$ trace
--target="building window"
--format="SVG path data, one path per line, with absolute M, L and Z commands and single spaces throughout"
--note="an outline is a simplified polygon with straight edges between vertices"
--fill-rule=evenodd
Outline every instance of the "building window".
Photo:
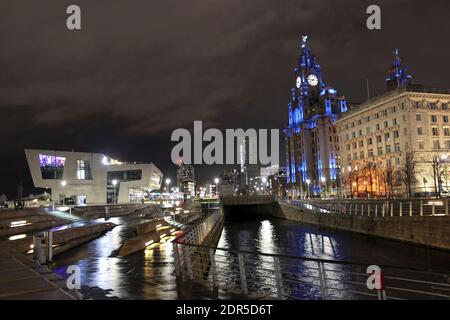
M 415 102 L 415 106 L 416 108 L 420 108 L 420 102 L 416 101 L 418 102 Z
M 351 155 L 349 152 L 347 155 L 347 161 L 350 161 L 351 159 Z
M 424 143 L 421 141 L 419 141 L 418 144 L 418 148 L 421 150 L 425 149 L 424 148 Z
M 439 134 L 439 129 L 437 127 L 433 127 L 432 130 L 432 135 L 434 136 L 438 136 Z
M 416 121 L 421 121 L 422 119 L 422 118 L 421 114 L 416 114 Z
M 392 132 L 394 133 L 393 134 L 394 138 L 399 138 L 399 132 L 400 131 L 396 130 Z
M 372 138 L 368 138 L 367 140 L 367 144 L 370 145 L 372 145 Z
M 444 130 L 444 135 L 446 136 L 450 136 L 450 129 L 447 127 L 445 127 Z
M 89 161 L 85 160 L 77 160 L 77 179 L 80 180 L 92 180 L 92 178 L 90 166 Z
M 360 151 L 360 159 L 364 159 L 364 151 Z
M 384 121 L 384 128 L 387 128 L 388 126 L 388 121 Z
M 370 134 L 371 130 L 371 128 L 370 127 L 366 127 L 366 134 Z
M 354 143 L 352 144 L 354 149 L 358 148 L 357 147 L 357 143 L 356 142 L 352 142 Z
M 386 145 L 386 152 L 387 154 L 391 153 L 391 146 L 390 145 Z
M 65 162 L 66 158 L 50 155 L 45 155 L 39 154 L 39 161 L 41 172 L 42 179 L 62 179 L 64 170 Z
M 448 104 L 447 103 L 443 103 L 442 106 L 442 110 L 448 110 Z
M 447 115 L 446 115 L 442 116 L 442 118 L 444 123 L 448 123 L 449 121 L 449 119 Z
M 345 147 L 347 147 L 347 151 L 350 151 L 351 149 L 350 144 L 346 144 L 348 145 Z
M 397 120 L 395 117 L 392 121 L 393 125 L 397 125 Z
M 400 143 L 396 142 L 395 145 L 395 152 L 400 152 Z
M 380 130 L 380 124 L 376 124 L 376 129 L 377 131 Z
M 450 150 L 450 140 L 446 140 L 445 143 L 446 149 Z
M 364 146 L 364 142 L 362 141 L 363 140 L 359 141 L 359 147 L 363 147 Z
M 437 121 L 437 116 L 435 115 L 431 115 L 431 122 L 436 123 Z
M 377 155 L 379 155 L 379 156 L 383 154 L 383 151 L 381 146 L 380 145 L 377 149 Z
M 430 103 L 430 109 L 435 110 L 436 108 L 436 103 Z
M 373 149 L 369 149 L 368 152 L 369 157 L 373 157 L 374 156 L 373 151 Z
M 376 137 L 377 143 L 381 143 L 382 139 L 380 135 Z
M 440 145 L 439 140 L 434 140 L 433 143 L 433 149 L 437 149 L 436 150 L 440 149 Z
M 385 141 L 389 141 L 390 139 L 390 134 L 389 133 L 385 133 L 384 135 L 384 139 Z
M 417 127 L 417 134 L 419 135 L 423 135 L 423 132 L 422 127 Z
M 355 138 L 356 137 L 356 133 L 354 132 L 352 132 L 352 138 Z
M 353 160 L 357 160 L 357 153 L 354 153 L 353 156 Z

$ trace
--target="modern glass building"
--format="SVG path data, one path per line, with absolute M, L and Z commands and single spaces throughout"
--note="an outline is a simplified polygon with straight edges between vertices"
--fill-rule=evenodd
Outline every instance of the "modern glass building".
M 163 174 L 153 163 L 126 163 L 115 160 L 103 154 L 64 151 L 25 149 L 25 153 L 35 188 L 51 189 L 52 200 L 58 203 L 70 203 L 78 205 L 91 204 L 107 204 L 141 202 L 147 193 L 153 190 L 160 190 Z

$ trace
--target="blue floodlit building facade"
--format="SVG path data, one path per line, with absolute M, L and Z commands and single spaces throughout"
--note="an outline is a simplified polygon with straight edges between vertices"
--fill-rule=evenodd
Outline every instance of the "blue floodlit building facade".
M 307 42 L 307 36 L 303 36 L 301 42 L 301 52 L 297 66 L 293 70 L 294 85 L 291 91 L 291 97 L 288 106 L 288 124 L 284 131 L 285 135 L 286 166 L 288 194 L 295 197 L 303 197 L 322 194 L 335 193 L 339 182 L 339 174 L 338 159 L 339 149 L 338 137 L 334 123 L 337 119 L 338 114 L 347 111 L 347 102 L 344 96 L 339 95 L 338 91 L 324 82 L 321 68 L 312 54 Z

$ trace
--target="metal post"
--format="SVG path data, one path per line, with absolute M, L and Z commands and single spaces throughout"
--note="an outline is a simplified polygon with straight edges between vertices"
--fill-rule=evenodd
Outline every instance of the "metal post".
M 173 250 L 175 266 L 176 275 L 179 276 L 181 275 L 180 260 L 178 248 L 178 242 L 177 244 L 174 240 L 173 245 Z
M 185 257 L 187 270 L 189 279 L 191 280 L 193 279 L 192 262 L 191 263 L 190 249 L 188 245 L 186 245 L 185 248 Z
M 321 288 L 322 296 L 323 300 L 327 300 L 327 293 L 326 282 L 325 269 L 323 265 L 323 262 L 318 261 L 318 266 L 319 276 Z
M 209 251 L 211 267 L 210 272 L 212 273 L 213 287 L 216 288 L 218 287 L 218 283 L 216 266 L 214 249 L 210 248 Z
M 409 215 L 412 216 L 412 201 L 410 201 L 409 204 Z
M 349 209 L 349 213 L 351 216 L 352 212 L 352 205 L 350 202 Z
M 391 204 L 391 208 L 390 212 L 391 218 L 393 215 L 393 201 Z
M 435 204 L 433 201 L 432 206 L 432 214 L 434 217 L 435 213 Z
M 377 217 L 378 213 L 378 204 L 376 204 L 375 207 L 375 217 Z
M 241 284 L 241 288 L 242 294 L 247 295 L 248 293 L 246 277 L 245 266 L 243 253 L 238 253 L 239 267 Z
M 282 276 L 281 271 L 280 262 L 278 257 L 274 257 L 275 272 L 277 287 L 277 291 L 278 297 L 281 301 L 282 300 L 284 296 L 283 287 Z
M 52 211 L 55 211 L 55 203 L 53 200 L 52 205 Z
M 421 199 L 420 204 L 420 215 L 423 216 L 423 202 Z
M 355 207 L 355 214 L 357 217 L 358 213 L 358 205 L 356 202 Z
M 52 249 L 53 241 L 53 233 L 52 231 L 48 231 L 47 233 L 46 231 L 47 239 L 47 255 L 48 259 L 47 260 L 48 262 L 52 262 L 53 260 L 53 247 Z
M 69 214 L 71 217 L 72 213 L 72 208 L 70 205 L 69 210 Z
M 402 212 L 402 203 L 400 200 L 399 207 L 399 215 L 402 216 L 403 215 Z
M 370 204 L 368 204 L 368 210 L 367 215 L 370 216 Z
M 446 198 L 444 202 L 445 206 L 445 215 L 448 215 L 448 198 Z
M 385 203 L 383 203 L 382 208 L 382 215 L 384 218 L 385 214 Z

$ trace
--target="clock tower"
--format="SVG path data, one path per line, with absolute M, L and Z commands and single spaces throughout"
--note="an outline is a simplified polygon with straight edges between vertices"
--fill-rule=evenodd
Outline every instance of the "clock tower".
M 337 148 L 337 135 L 334 126 L 338 114 L 347 111 L 347 105 L 345 97 L 339 95 L 337 90 L 325 84 L 322 73 L 321 67 L 317 62 L 308 45 L 308 36 L 302 36 L 300 44 L 301 53 L 299 57 L 298 62 L 293 71 L 294 76 L 290 102 L 288 104 L 288 124 L 285 130 L 286 160 L 288 184 L 290 191 L 290 195 L 306 197 L 315 194 L 328 194 L 335 191 L 338 183 Z

